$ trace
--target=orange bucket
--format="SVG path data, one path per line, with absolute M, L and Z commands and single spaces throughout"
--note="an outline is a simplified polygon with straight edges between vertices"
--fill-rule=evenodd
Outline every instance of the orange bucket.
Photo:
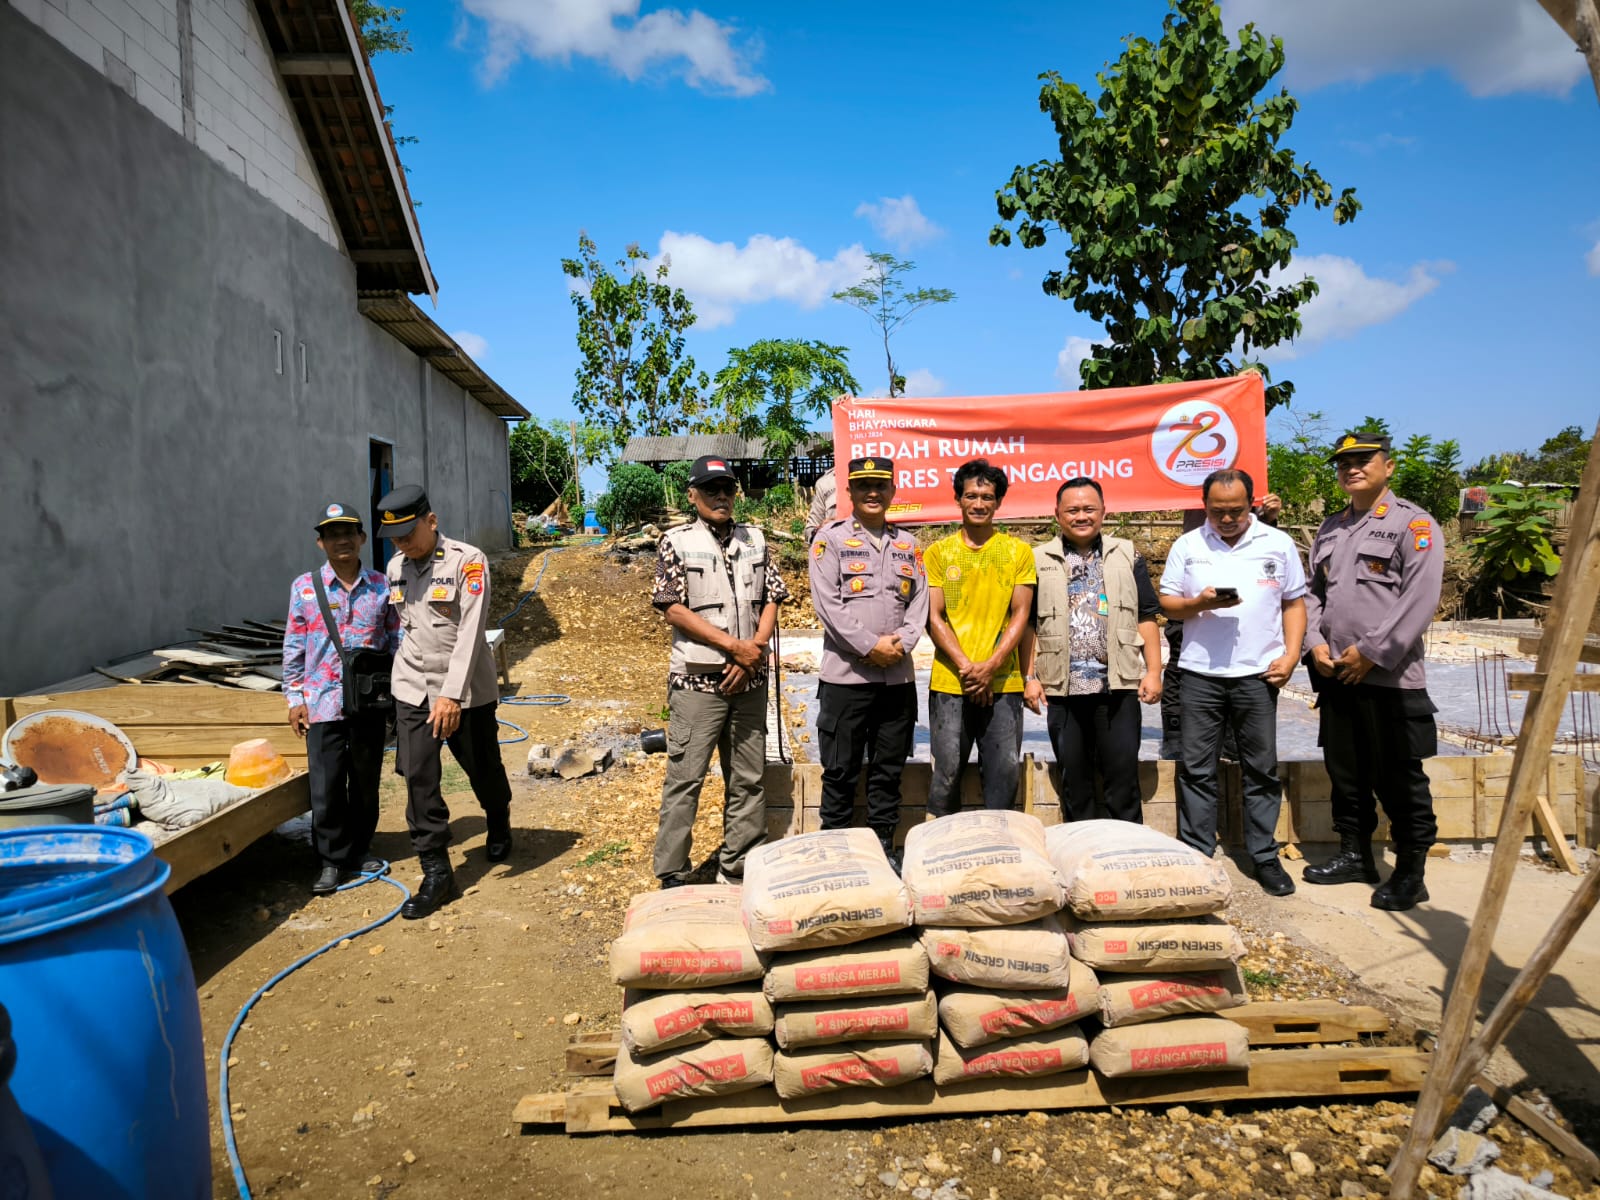
M 268 739 L 262 738 L 239 743 L 232 748 L 225 774 L 226 781 L 231 784 L 252 789 L 271 787 L 289 778 L 293 771 Z

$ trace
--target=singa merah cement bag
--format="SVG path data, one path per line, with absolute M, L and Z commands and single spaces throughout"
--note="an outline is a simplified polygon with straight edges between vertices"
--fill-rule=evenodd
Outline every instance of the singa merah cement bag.
M 1231 896 L 1231 883 L 1222 865 L 1179 841 L 1142 824 L 1108 819 L 1093 819 L 1052 826 L 1045 831 L 1048 854 L 1066 889 L 1066 906 L 1081 920 L 1124 920 L 1190 917 L 1213 913 L 1225 907 Z
M 931 1074 L 934 1061 L 929 1041 L 897 1041 L 893 1042 L 857 1042 L 780 1051 L 774 1056 L 773 1079 L 780 1097 L 790 1099 L 851 1087 L 893 1088 Z
M 909 904 L 904 885 L 891 866 L 874 832 L 859 827 L 798 835 L 760 846 L 747 855 L 741 912 L 751 940 L 758 951 L 794 950 L 853 943 L 909 926 Z
M 700 989 L 761 978 L 765 965 L 745 930 L 739 910 L 741 888 L 734 885 L 687 886 L 634 896 L 625 915 L 623 932 L 611 943 L 610 958 L 612 981 L 622 986 L 646 989 Z
M 765 994 L 772 1001 L 812 1001 L 838 997 L 856 998 L 880 995 L 920 994 L 929 987 L 928 955 L 914 932 L 907 931 L 845 946 L 773 955 L 763 983 Z
M 636 1052 L 647 1054 L 721 1037 L 761 1037 L 773 1032 L 773 1011 L 759 984 L 752 982 L 711 991 L 625 991 L 622 1018 L 622 1041 Z
M 1100 981 L 1098 1003 L 1102 1022 L 1106 1027 L 1126 1026 L 1180 1014 L 1216 1012 L 1244 1005 L 1248 1002 L 1248 994 L 1237 965 L 1221 970 L 1194 972 L 1171 972 L 1124 974 L 1106 974 Z
M 924 926 L 984 926 L 1017 924 L 1057 912 L 1064 902 L 1061 882 L 1047 855 L 1044 825 L 1032 814 L 1009 810 L 972 810 L 949 815 L 912 827 L 906 836 L 902 875 L 911 901 L 913 920 Z
M 1173 1017 L 1125 1027 L 1103 1029 L 1090 1041 L 1090 1062 L 1100 1074 L 1109 1078 L 1227 1070 L 1247 1070 L 1249 1065 L 1248 1035 L 1244 1027 L 1223 1017 L 1206 1015 Z
M 1001 1039 L 1027 1036 L 1059 1027 L 1099 1013 L 1099 983 L 1090 967 L 1069 959 L 1071 982 L 1065 987 L 1036 991 L 984 989 L 965 985 L 941 985 L 938 1008 L 941 1025 L 958 1047 L 968 1048 L 982 1046 Z
M 1051 1075 L 1081 1068 L 1088 1063 L 1088 1044 L 1077 1025 L 1069 1025 L 972 1048 L 959 1048 L 948 1034 L 942 1034 L 939 1040 L 933 1075 L 936 1084 L 945 1084 L 1001 1077 L 1031 1077 Z
M 938 1024 L 936 1000 L 932 991 L 925 991 L 922 995 L 888 996 L 861 998 L 854 1000 L 838 999 L 777 1006 L 774 1016 L 774 1032 L 778 1046 L 784 1049 L 852 1041 L 903 1040 L 926 1040 L 935 1037 Z
M 624 1044 L 619 1049 L 613 1080 L 619 1100 L 630 1113 L 652 1108 L 667 1100 L 691 1097 L 726 1095 L 762 1086 L 772 1081 L 774 1053 L 771 1043 L 765 1038 L 717 1039 L 657 1054 L 637 1056 Z

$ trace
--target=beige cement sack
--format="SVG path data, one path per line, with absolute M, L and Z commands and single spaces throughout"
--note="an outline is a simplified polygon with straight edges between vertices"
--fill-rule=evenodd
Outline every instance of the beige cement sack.
M 1225 1070 L 1248 1069 L 1248 1034 L 1242 1026 L 1223 1017 L 1211 1016 L 1174 1017 L 1128 1027 L 1103 1029 L 1089 1044 L 1090 1062 L 1101 1075 L 1109 1078 Z
M 1223 970 L 1179 973 L 1173 972 L 1129 974 L 1107 974 L 1100 982 L 1098 1004 L 1103 1024 L 1108 1027 L 1132 1025 L 1179 1014 L 1216 1012 L 1248 1003 L 1248 994 L 1238 968 L 1231 966 Z
M 1067 930 L 1073 955 L 1099 972 L 1189 972 L 1227 969 L 1245 954 L 1238 931 L 1223 919 L 1214 915 L 1189 919 L 1153 922 L 1083 923 L 1067 917 Z
M 911 827 L 906 839 L 902 875 L 911 901 L 913 920 L 925 926 L 984 926 L 1017 924 L 1057 912 L 1065 898 L 1059 877 L 1047 857 L 1044 825 L 1032 814 L 1009 810 L 977 810 L 957 813 Z
M 961 1048 L 947 1035 L 940 1036 L 933 1074 L 935 1084 L 945 1084 L 1002 1077 L 1033 1077 L 1057 1074 L 1081 1068 L 1088 1063 L 1088 1044 L 1076 1024 L 974 1048 Z
M 659 992 L 629 990 L 625 993 L 622 1017 L 622 1041 L 637 1053 L 652 1053 L 722 1037 L 761 1037 L 773 1032 L 773 1009 L 756 982 L 713 991 Z
M 1006 1038 L 1028 1037 L 1099 1013 L 1099 983 L 1090 967 L 1069 959 L 1070 986 L 1042 991 L 998 991 L 955 985 L 942 990 L 939 1001 L 939 1018 L 945 1031 L 958 1047 L 973 1048 Z
M 1146 826 L 1125 821 L 1094 819 L 1053 826 L 1045 832 L 1049 856 L 1064 883 L 1071 912 L 1082 920 L 1162 919 L 1204 915 L 1225 908 L 1231 896 L 1231 883 L 1222 865 L 1178 841 Z
M 774 1057 L 773 1077 L 779 1096 L 788 1099 L 852 1087 L 892 1088 L 930 1074 L 933 1066 L 932 1052 L 928 1041 L 899 1041 L 895 1042 L 862 1042 L 779 1051 Z
M 828 948 L 773 956 L 763 984 L 765 994 L 772 1001 L 809 1001 L 841 997 L 852 998 L 878 995 L 919 994 L 927 990 L 929 983 L 928 955 L 914 933 L 905 932 L 841 948 Z
M 938 1023 L 936 1001 L 932 991 L 926 991 L 920 996 L 888 996 L 851 1002 L 842 999 L 777 1006 L 773 1029 L 779 1047 L 784 1049 L 852 1041 L 927 1040 L 936 1036 Z
M 987 928 L 925 928 L 920 935 L 934 973 L 953 982 L 998 989 L 1044 990 L 1071 986 L 1071 971 L 1068 941 L 1056 916 L 1048 916 L 1025 924 Z
M 798 835 L 760 846 L 747 855 L 742 912 L 752 943 L 760 951 L 795 950 L 857 942 L 909 926 L 909 903 L 903 883 L 891 867 L 874 832 L 860 827 Z
M 716 1039 L 715 1040 L 658 1054 L 637 1057 L 624 1044 L 618 1051 L 613 1082 L 620 1101 L 629 1112 L 639 1112 L 671 1099 L 732 1094 L 771 1083 L 773 1076 L 773 1048 L 766 1038 Z
M 611 980 L 619 985 L 648 989 L 701 989 L 761 978 L 765 963 L 752 944 L 740 917 L 740 887 L 731 885 L 688 886 L 634 896 L 625 915 L 623 932 L 610 945 Z

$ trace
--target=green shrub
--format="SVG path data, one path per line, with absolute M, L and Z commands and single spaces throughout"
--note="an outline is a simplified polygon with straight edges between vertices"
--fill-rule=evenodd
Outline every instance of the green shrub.
M 688 461 L 677 461 L 666 465 L 662 473 L 665 491 L 666 503 L 674 508 L 687 509 L 689 505 L 687 494 L 687 483 L 692 464 Z
M 1471 539 L 1471 552 L 1484 574 L 1507 582 L 1529 575 L 1555 576 L 1562 562 L 1551 542 L 1555 514 L 1563 508 L 1562 502 L 1549 498 L 1542 490 L 1499 484 L 1488 487 L 1489 505 L 1477 518 L 1477 525 L 1484 531 Z
M 763 506 L 768 514 L 776 514 L 785 512 L 794 508 L 796 501 L 795 489 L 790 483 L 780 483 L 768 489 L 763 498 Z
M 616 463 L 608 471 L 608 491 L 595 502 L 596 512 L 601 524 L 612 532 L 641 523 L 654 510 L 661 508 L 665 502 L 662 476 L 649 466 L 641 463 Z

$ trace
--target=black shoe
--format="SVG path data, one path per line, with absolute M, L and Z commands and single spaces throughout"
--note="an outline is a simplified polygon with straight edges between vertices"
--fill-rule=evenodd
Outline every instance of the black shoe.
M 341 870 L 335 865 L 324 865 L 311 887 L 312 894 L 320 896 L 335 893 L 341 881 Z
M 351 881 L 367 877 L 374 877 L 389 874 L 389 864 L 384 860 L 372 855 L 366 855 L 358 861 L 356 865 L 350 865 L 343 868 L 342 877 L 343 881 Z
M 659 881 L 661 890 L 676 888 L 688 885 L 690 881 L 687 876 L 679 874 L 661 877 Z
M 490 821 L 486 837 L 486 857 L 491 864 L 505 861 L 510 855 L 512 847 L 512 834 L 508 816 L 500 821 Z
M 1280 897 L 1294 893 L 1296 889 L 1295 883 L 1278 861 L 1275 859 L 1255 865 L 1255 876 L 1263 890 L 1270 895 Z
M 1303 874 L 1305 881 L 1312 884 L 1334 884 L 1348 882 L 1378 883 L 1380 876 L 1373 857 L 1370 839 L 1363 839 L 1356 835 L 1341 833 L 1341 851 L 1326 863 L 1306 868 Z
M 402 906 L 401 915 L 404 919 L 416 920 L 430 915 L 459 894 L 457 890 L 447 850 L 423 851 L 419 856 L 424 872 L 422 881 L 414 895 Z
M 1397 849 L 1395 870 L 1389 879 L 1374 892 L 1371 902 L 1373 907 L 1389 911 L 1405 911 L 1430 898 L 1424 880 L 1427 850 Z

